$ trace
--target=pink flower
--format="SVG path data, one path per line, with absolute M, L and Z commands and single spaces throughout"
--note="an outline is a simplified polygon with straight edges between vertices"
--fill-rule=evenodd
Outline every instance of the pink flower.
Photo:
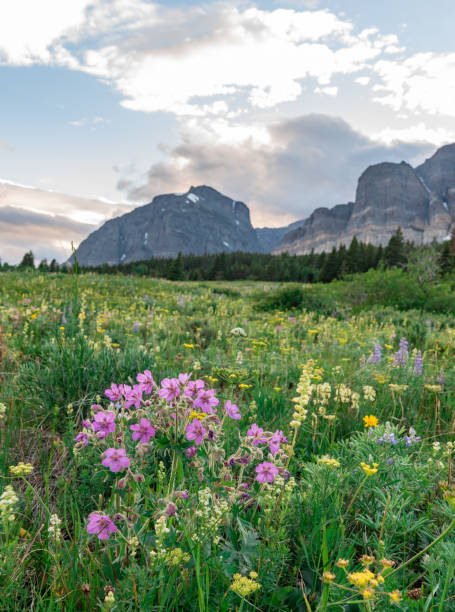
M 137 410 L 141 405 L 143 392 L 144 392 L 142 383 L 137 385 L 134 385 L 134 387 L 130 388 L 126 391 L 125 400 L 126 398 L 125 407 L 130 408 L 133 404 Z
M 179 384 L 183 387 L 187 384 L 191 377 L 191 374 L 185 373 L 180 373 L 178 377 Z
M 150 440 L 150 438 L 155 436 L 156 431 L 147 418 L 141 418 L 140 423 L 136 424 L 130 426 L 130 430 L 133 431 L 132 438 L 134 440 L 138 440 L 142 443 L 148 443 Z
M 186 438 L 190 441 L 194 441 L 196 445 L 202 444 L 206 431 L 198 419 L 194 419 L 193 421 L 186 426 Z
M 144 373 L 138 373 L 136 379 L 142 386 L 143 392 L 147 394 L 151 394 L 153 390 L 154 383 L 152 375 L 150 370 L 145 370 Z
M 159 392 L 159 396 L 169 402 L 173 401 L 181 392 L 178 379 L 174 378 L 170 379 L 166 378 L 161 381 L 161 388 Z
M 274 434 L 272 436 L 269 441 L 269 446 L 271 454 L 274 455 L 279 451 L 280 447 L 280 443 L 286 439 L 282 431 L 280 430 L 276 430 Z
M 268 442 L 267 441 L 267 439 L 262 435 L 264 431 L 263 428 L 258 427 L 257 424 L 253 424 L 249 430 L 247 432 L 247 436 L 251 438 L 253 438 L 253 443 L 256 447 L 260 444 Z
M 213 414 L 214 412 L 213 407 L 219 405 L 219 400 L 215 396 L 215 389 L 208 389 L 200 391 L 196 399 L 193 403 L 193 406 L 208 414 Z
M 124 448 L 117 449 L 115 448 L 108 448 L 103 454 L 102 465 L 109 468 L 112 472 L 118 472 L 126 468 L 130 465 L 131 460 L 126 456 L 126 452 Z
M 260 464 L 256 467 L 257 476 L 256 480 L 261 483 L 272 483 L 276 475 L 278 474 L 279 470 L 275 465 L 269 462 L 264 462 Z
M 87 526 L 87 532 L 90 534 L 96 534 L 100 540 L 107 540 L 111 533 L 115 533 L 118 529 L 117 527 L 110 517 L 99 512 L 92 512 L 89 516 L 89 522 Z
M 197 448 L 194 446 L 190 446 L 192 447 L 187 448 L 185 452 L 186 456 L 190 457 L 190 458 L 194 457 L 197 453 Z
M 97 434 L 97 437 L 101 439 L 107 437 L 110 433 L 114 433 L 116 429 L 115 420 L 115 412 L 110 412 L 98 411 L 95 415 L 92 425 L 93 429 Z
M 241 418 L 238 407 L 236 404 L 232 404 L 230 400 L 227 400 L 225 404 L 225 410 L 229 417 L 235 420 L 240 420 Z
M 82 446 L 87 446 L 88 444 L 88 437 L 86 433 L 82 432 L 80 432 L 74 439 L 74 441 L 79 442 L 80 442 L 84 445 Z
M 187 387 L 184 392 L 185 396 L 195 399 L 198 395 L 200 391 L 204 389 L 205 385 L 204 381 L 200 379 L 198 379 L 194 381 L 189 381 Z
M 105 390 L 105 394 L 108 398 L 110 400 L 113 402 L 117 402 L 122 400 L 123 396 L 123 385 L 117 385 L 114 383 L 112 383 L 110 389 Z

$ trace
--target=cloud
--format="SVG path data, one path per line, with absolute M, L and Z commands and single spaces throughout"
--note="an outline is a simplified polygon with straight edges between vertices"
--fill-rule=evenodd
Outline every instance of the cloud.
M 38 260 L 46 257 L 50 259 L 55 258 L 59 261 L 65 260 L 71 252 L 70 247 L 71 241 L 77 244 L 97 227 L 90 224 L 79 223 L 60 215 L 53 216 L 10 206 L 0 206 L 0 258 L 11 263 L 18 263 L 25 252 L 31 249 Z
M 280 122 L 268 128 L 269 142 L 262 145 L 249 140 L 239 144 L 227 144 L 217 141 L 198 143 L 186 138 L 183 143 L 171 150 L 166 161 L 151 165 L 144 184 L 136 185 L 128 181 L 121 181 L 118 186 L 126 191 L 132 200 L 150 201 L 156 194 L 185 191 L 192 185 L 209 184 L 229 196 L 247 203 L 251 208 L 253 221 L 257 226 L 267 224 L 278 226 L 290 221 L 306 217 L 315 207 L 323 205 L 330 206 L 354 199 L 357 179 L 368 165 L 384 161 L 399 162 L 403 160 L 418 163 L 435 148 L 427 142 L 408 143 L 396 140 L 389 144 L 371 139 L 354 129 L 342 119 L 325 115 L 312 114 Z
M 297 7 L 262 10 L 257 7 L 223 1 L 177 8 L 147 0 L 72 0 L 69 4 L 58 0 L 44 0 L 38 3 L 28 0 L 18 0 L 14 3 L 0 3 L 0 64 L 17 65 L 45 64 L 62 66 L 86 72 L 112 85 L 123 97 L 120 104 L 129 109 L 145 112 L 170 112 L 181 117 L 198 117 L 225 114 L 229 121 L 241 109 L 269 109 L 281 103 L 294 101 L 302 94 L 305 80 L 315 81 L 327 95 L 333 95 L 335 87 L 329 87 L 334 76 L 355 73 L 399 48 L 396 35 L 382 35 L 377 28 L 371 28 L 355 33 L 352 22 L 328 10 L 304 10 L 317 7 L 316 0 L 301 0 L 293 4 Z M 87 120 L 75 118 L 72 125 L 81 125 Z
M 114 203 L 100 200 L 79 198 L 0 180 L 0 257 L 12 263 L 19 261 L 25 251 L 31 249 L 38 258 L 55 258 L 60 261 L 66 260 L 70 253 L 71 241 L 76 245 L 104 221 L 132 210 L 133 205 L 124 203 Z
M 382 59 L 376 62 L 374 69 L 382 82 L 373 87 L 376 94 L 375 101 L 392 108 L 396 111 L 412 111 L 416 113 L 424 112 L 434 115 L 440 114 L 455 118 L 455 53 L 439 53 L 428 52 L 415 54 L 401 61 L 386 60 Z

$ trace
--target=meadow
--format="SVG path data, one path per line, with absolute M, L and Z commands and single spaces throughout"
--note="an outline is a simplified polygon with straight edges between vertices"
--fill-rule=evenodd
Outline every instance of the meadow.
M 257 282 L 175 282 L 139 277 L 11 271 L 0 273 L 0 610 L 225 611 L 455 611 L 455 494 L 453 437 L 455 426 L 455 320 L 444 305 L 453 303 L 449 283 L 422 298 L 435 305 L 428 312 L 415 308 L 416 292 L 406 290 L 394 271 L 309 289 L 308 299 L 292 299 L 292 288 Z M 379 304 L 364 291 L 375 277 L 378 287 L 399 287 Z

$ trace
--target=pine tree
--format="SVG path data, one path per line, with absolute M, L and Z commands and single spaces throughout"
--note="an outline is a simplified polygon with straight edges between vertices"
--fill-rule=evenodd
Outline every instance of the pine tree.
M 19 265 L 20 268 L 35 268 L 34 260 L 34 256 L 32 252 L 33 251 L 29 251 L 25 253 L 21 262 Z
M 453 269 L 454 265 L 454 255 L 451 251 L 451 245 L 449 241 L 445 241 L 442 246 L 438 261 L 441 274 L 444 275 L 448 273 Z
M 180 251 L 176 258 L 170 263 L 169 268 L 167 274 L 167 278 L 174 281 L 183 280 L 184 274 L 184 270 L 182 253 Z
M 403 234 L 401 229 L 399 226 L 395 233 L 391 237 L 387 246 L 384 252 L 384 260 L 387 267 L 393 267 L 397 266 L 402 267 L 407 263 L 406 249 Z

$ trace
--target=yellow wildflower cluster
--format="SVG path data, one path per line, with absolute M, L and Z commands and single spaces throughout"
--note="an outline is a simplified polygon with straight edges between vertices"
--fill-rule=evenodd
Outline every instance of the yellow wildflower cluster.
M 250 572 L 249 577 L 243 576 L 238 573 L 234 574 L 232 583 L 230 589 L 237 594 L 242 597 L 247 597 L 252 594 L 259 590 L 261 586 L 259 582 L 255 581 L 258 576 L 256 572 Z
M 304 365 L 297 387 L 298 396 L 293 399 L 294 405 L 294 412 L 292 416 L 292 420 L 290 424 L 294 429 L 298 429 L 306 418 L 307 414 L 307 410 L 306 407 L 311 399 L 312 389 L 311 378 L 314 368 L 314 361 L 310 360 Z
M 326 455 L 323 456 L 318 458 L 317 461 L 319 464 L 323 464 L 328 466 L 330 467 L 337 468 L 341 465 L 339 461 Z
M 378 470 L 377 471 L 378 464 L 373 462 L 372 466 L 363 462 L 360 463 L 360 464 L 365 473 L 369 476 L 375 474 Z
M 387 577 L 387 572 L 395 563 L 391 560 L 383 558 L 377 561 L 372 555 L 363 555 L 360 559 L 363 569 L 360 571 L 348 572 L 347 568 L 350 562 L 345 559 L 339 559 L 335 565 L 344 570 L 350 584 L 357 588 L 360 593 L 365 600 L 369 600 L 374 598 L 379 595 L 384 595 L 388 596 L 391 603 L 399 603 L 402 598 L 400 590 L 395 590 L 388 592 L 382 590 L 378 590 L 380 586 L 384 584 Z M 375 571 L 371 567 L 374 563 L 378 566 Z
M 3 520 L 8 522 L 14 521 L 15 517 L 13 510 L 14 505 L 18 502 L 18 498 L 13 488 L 8 484 L 0 497 L 0 514 Z
M 335 396 L 337 401 L 339 401 L 342 403 L 349 403 L 351 399 L 351 393 L 352 395 L 351 389 L 347 386 L 343 384 L 341 384 L 337 387 L 336 391 L 336 395 Z
M 372 386 L 366 385 L 364 386 L 363 387 L 363 395 L 365 400 L 373 402 L 376 398 L 376 392 L 375 390 Z
M 389 385 L 389 389 L 392 391 L 398 392 L 402 392 L 408 389 L 408 385 L 402 385 L 390 383 Z
M 190 421 L 191 420 L 196 419 L 201 420 L 205 418 L 206 418 L 207 414 L 203 412 L 200 412 L 192 411 L 189 416 Z
M 188 562 L 190 559 L 190 555 L 182 550 L 179 546 L 178 548 L 168 550 L 164 558 L 164 562 L 168 565 L 172 567 L 176 567 Z
M 434 385 L 426 384 L 425 383 L 424 388 L 431 392 L 437 393 L 442 391 L 442 386 L 440 385 Z
M 9 469 L 11 473 L 15 476 L 24 476 L 29 474 L 34 471 L 32 470 L 34 469 L 32 464 L 28 463 L 19 462 L 19 464 L 15 466 L 10 466 Z

